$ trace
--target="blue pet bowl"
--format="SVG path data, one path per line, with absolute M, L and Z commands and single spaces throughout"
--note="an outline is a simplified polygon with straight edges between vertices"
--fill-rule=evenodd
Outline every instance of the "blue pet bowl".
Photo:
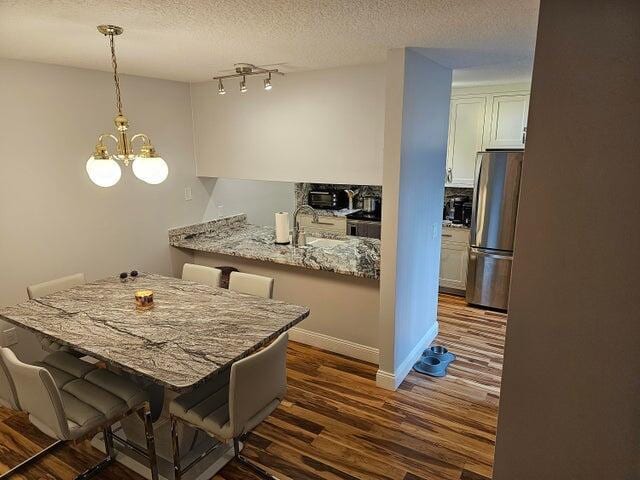
M 433 356 L 425 356 L 420 359 L 413 367 L 417 372 L 425 374 L 434 377 L 443 377 L 446 373 L 446 368 L 447 364 L 442 362 L 437 358 Z

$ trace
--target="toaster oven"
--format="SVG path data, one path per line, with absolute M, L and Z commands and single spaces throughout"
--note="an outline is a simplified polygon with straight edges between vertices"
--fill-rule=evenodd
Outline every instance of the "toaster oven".
M 348 207 L 348 196 L 346 192 L 342 190 L 328 190 L 326 191 L 310 191 L 308 198 L 308 204 L 312 207 L 318 209 L 338 210 Z

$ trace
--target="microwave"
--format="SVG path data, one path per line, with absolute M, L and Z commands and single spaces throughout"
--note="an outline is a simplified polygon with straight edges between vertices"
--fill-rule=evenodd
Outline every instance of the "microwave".
M 347 208 L 348 204 L 348 194 L 343 190 L 329 190 L 325 191 L 310 191 L 308 197 L 308 204 L 312 207 L 318 209 L 338 210 L 340 209 Z

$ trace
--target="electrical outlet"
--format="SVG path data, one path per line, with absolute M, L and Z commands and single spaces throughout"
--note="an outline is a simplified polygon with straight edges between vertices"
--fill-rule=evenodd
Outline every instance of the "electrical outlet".
M 0 335 L 0 345 L 3 347 L 8 347 L 14 345 L 18 343 L 17 329 L 15 328 L 10 328 L 3 331 Z
M 185 187 L 184 192 L 184 197 L 185 201 L 191 201 L 193 197 L 192 196 L 192 192 L 191 187 Z

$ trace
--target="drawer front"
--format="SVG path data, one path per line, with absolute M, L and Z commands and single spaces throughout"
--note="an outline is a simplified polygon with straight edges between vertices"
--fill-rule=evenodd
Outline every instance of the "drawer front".
M 298 222 L 301 228 L 302 226 L 307 232 L 318 231 L 323 231 L 341 234 L 342 235 L 346 235 L 347 225 L 346 217 L 319 216 L 319 223 L 313 223 L 313 215 L 300 214 L 298 217 Z
M 468 229 L 447 227 L 442 227 L 442 242 L 451 242 L 469 244 L 469 240 L 470 232 Z

